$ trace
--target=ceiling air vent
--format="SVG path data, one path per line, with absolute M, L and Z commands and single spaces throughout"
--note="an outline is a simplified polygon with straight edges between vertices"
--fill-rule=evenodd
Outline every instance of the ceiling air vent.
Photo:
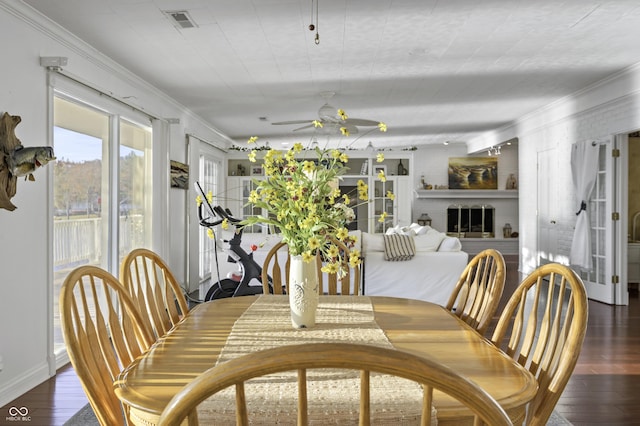
M 198 27 L 195 23 L 191 18 L 187 11 L 164 11 L 165 15 L 169 17 L 172 23 L 179 29 L 185 29 Z

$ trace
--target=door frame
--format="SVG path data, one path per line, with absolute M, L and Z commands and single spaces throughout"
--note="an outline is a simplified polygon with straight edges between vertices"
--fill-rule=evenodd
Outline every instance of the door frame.
M 616 146 L 620 153 L 617 163 L 616 172 L 616 205 L 620 219 L 614 233 L 614 242 L 615 240 L 618 255 L 616 261 L 616 269 L 619 274 L 619 285 L 616 285 L 614 297 L 615 303 L 619 305 L 629 305 L 628 282 L 628 226 L 626 218 L 629 210 L 628 204 L 629 170 L 629 133 L 615 135 Z

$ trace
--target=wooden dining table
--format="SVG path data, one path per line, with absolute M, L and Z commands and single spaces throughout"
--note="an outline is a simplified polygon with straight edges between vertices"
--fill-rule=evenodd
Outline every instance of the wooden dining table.
M 524 421 L 526 404 L 533 399 L 537 390 L 537 383 L 533 375 L 449 311 L 436 304 L 412 299 L 370 296 L 321 296 L 319 310 L 326 304 L 345 303 L 345 311 L 350 305 L 346 301 L 350 299 L 372 306 L 372 319 L 393 348 L 437 360 L 477 383 L 497 400 L 517 425 Z M 229 340 L 239 341 L 248 340 L 247 345 L 251 346 L 253 329 L 264 329 L 260 326 L 245 327 L 241 332 L 234 331 L 238 321 L 261 302 L 277 301 L 278 310 L 287 310 L 287 296 L 261 295 L 221 299 L 201 304 L 194 308 L 170 332 L 160 339 L 144 354 L 123 370 L 114 382 L 115 394 L 130 409 L 130 422 L 135 425 L 154 425 L 167 404 L 180 389 L 201 373 L 215 365 L 224 354 Z M 457 401 L 437 392 L 433 398 L 439 425 L 456 424 L 471 424 L 473 415 Z M 321 330 L 332 326 L 319 321 L 314 328 Z

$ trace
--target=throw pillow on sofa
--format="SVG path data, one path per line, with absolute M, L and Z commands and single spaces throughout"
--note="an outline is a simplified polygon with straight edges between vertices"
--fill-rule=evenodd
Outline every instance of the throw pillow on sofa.
M 373 234 L 366 232 L 362 232 L 362 253 L 365 254 L 368 252 L 384 252 L 384 242 L 382 234 Z
M 427 225 L 423 226 L 416 223 L 412 223 L 411 225 L 407 226 L 400 226 L 399 224 L 386 230 L 385 234 L 389 235 L 393 234 L 410 235 L 423 235 L 434 229 Z
M 414 239 L 412 235 L 394 234 L 388 234 L 383 236 L 384 246 L 385 246 L 384 253 L 384 259 L 388 261 L 404 261 L 411 260 L 416 253 Z
M 462 246 L 460 240 L 456 237 L 446 236 L 442 241 L 438 249 L 439 252 L 456 252 L 462 250 Z
M 423 251 L 432 252 L 436 252 L 444 239 L 446 238 L 446 234 L 440 232 L 434 229 L 430 229 L 426 234 L 420 235 L 415 236 L 414 238 L 416 249 L 419 252 Z

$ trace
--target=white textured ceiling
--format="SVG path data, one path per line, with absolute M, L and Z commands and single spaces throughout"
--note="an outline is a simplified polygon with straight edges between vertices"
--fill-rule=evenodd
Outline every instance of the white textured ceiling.
M 241 144 L 254 134 L 276 143 L 284 138 L 309 139 L 312 130 L 292 132 L 296 125 L 274 126 L 271 122 L 316 118 L 323 90 L 336 92 L 330 104 L 345 110 L 350 117 L 384 121 L 390 130 L 384 135 L 374 132 L 362 136 L 353 147 L 369 142 L 386 147 L 465 141 L 487 130 L 501 127 L 524 115 L 640 61 L 640 2 L 636 0 L 595 1 L 591 0 L 439 0 L 318 0 L 320 45 L 314 44 L 314 33 L 307 28 L 311 21 L 312 0 L 23 0 L 31 6 L 172 97 Z M 166 16 L 164 10 L 187 10 L 198 28 L 177 30 Z

